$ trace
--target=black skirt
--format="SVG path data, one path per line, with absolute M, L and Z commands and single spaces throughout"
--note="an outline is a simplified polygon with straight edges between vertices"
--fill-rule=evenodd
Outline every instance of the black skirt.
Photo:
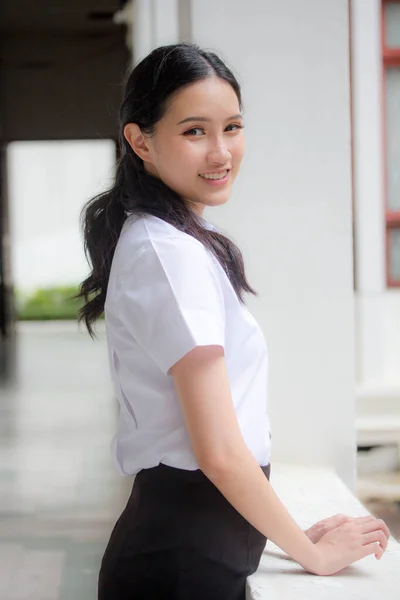
M 129 501 L 113 530 L 102 561 L 99 577 L 98 600 L 245 600 L 246 578 L 257 570 L 267 539 L 243 518 L 200 470 L 190 471 L 160 465 L 154 468 L 140 471 L 135 479 Z M 270 465 L 261 468 L 269 479 Z

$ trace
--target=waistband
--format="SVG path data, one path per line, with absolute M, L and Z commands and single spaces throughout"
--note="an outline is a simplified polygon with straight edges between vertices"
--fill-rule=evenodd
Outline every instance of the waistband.
M 158 466 L 151 468 L 141 470 L 136 476 L 136 481 L 143 483 L 165 480 L 187 482 L 210 483 L 209 479 L 200 469 L 194 470 L 187 470 L 173 467 L 160 463 Z M 269 481 L 270 478 L 271 464 L 260 467 Z

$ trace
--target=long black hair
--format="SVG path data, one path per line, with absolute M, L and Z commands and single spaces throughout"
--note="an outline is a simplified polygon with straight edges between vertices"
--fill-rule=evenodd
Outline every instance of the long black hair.
M 247 281 L 241 252 L 234 243 L 221 233 L 206 229 L 197 215 L 178 194 L 159 179 L 147 173 L 142 161 L 132 149 L 122 133 L 128 123 L 136 123 L 144 134 L 152 134 L 157 123 L 163 116 L 173 96 L 187 86 L 212 76 L 221 78 L 232 86 L 242 107 L 240 86 L 233 74 L 216 54 L 207 52 L 192 44 L 176 44 L 156 48 L 134 68 L 126 83 L 119 121 L 120 131 L 120 152 L 114 184 L 109 190 L 95 197 L 86 204 L 82 212 L 85 253 L 92 268 L 90 275 L 81 284 L 78 295 L 85 303 L 80 312 L 79 321 L 84 321 L 89 332 L 93 336 L 93 323 L 103 314 L 112 260 L 123 224 L 128 214 L 149 214 L 160 218 L 197 239 L 214 254 L 226 272 L 239 299 L 243 302 L 243 292 L 256 293 Z

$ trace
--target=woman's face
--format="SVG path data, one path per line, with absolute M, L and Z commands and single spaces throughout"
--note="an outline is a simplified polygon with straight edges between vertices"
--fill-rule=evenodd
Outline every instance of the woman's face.
M 198 214 L 202 214 L 205 206 L 215 206 L 223 204 L 229 199 L 232 186 L 240 167 L 245 147 L 242 117 L 237 96 L 232 87 L 221 78 L 211 77 L 183 89 L 172 101 L 164 116 L 156 126 L 154 135 L 145 138 L 148 154 L 145 164 L 147 171 L 155 175 L 184 198 Z

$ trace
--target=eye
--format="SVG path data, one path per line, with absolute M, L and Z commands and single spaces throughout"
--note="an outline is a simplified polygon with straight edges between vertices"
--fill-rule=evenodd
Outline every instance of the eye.
M 239 130 L 244 128 L 244 125 L 237 123 L 231 123 L 231 124 L 227 126 L 226 131 L 234 131 Z
M 196 127 L 189 130 L 185 131 L 183 135 L 188 136 L 198 137 L 199 135 L 204 134 L 204 130 L 202 128 Z

